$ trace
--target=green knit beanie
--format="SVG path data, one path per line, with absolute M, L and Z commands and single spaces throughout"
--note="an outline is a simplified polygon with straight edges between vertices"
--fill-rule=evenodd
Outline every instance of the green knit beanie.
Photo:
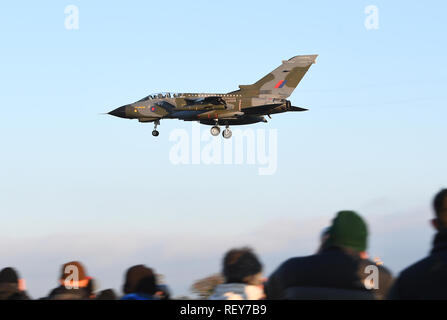
M 359 252 L 366 251 L 367 247 L 367 240 L 368 232 L 366 223 L 355 211 L 340 211 L 334 219 L 329 232 L 329 237 L 327 241 L 327 246 L 334 246 L 347 247 L 355 250 Z

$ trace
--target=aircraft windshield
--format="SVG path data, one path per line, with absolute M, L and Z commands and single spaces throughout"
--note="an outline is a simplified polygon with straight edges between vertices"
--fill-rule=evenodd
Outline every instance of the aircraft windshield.
M 172 97 L 174 98 L 182 96 L 182 94 L 180 93 L 176 93 L 165 92 L 161 93 L 158 93 L 149 95 L 137 101 L 138 102 L 140 102 L 155 99 L 172 98 Z

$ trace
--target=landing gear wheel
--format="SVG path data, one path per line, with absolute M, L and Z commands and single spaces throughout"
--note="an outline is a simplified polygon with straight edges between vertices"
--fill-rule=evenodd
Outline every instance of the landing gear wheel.
M 160 121 L 159 120 L 155 120 L 154 125 L 154 131 L 153 129 L 152 134 L 155 138 L 156 137 L 159 135 L 159 131 L 157 131 L 157 127 L 160 123 Z
M 232 134 L 232 131 L 228 128 L 227 128 L 223 130 L 222 135 L 223 137 L 227 139 L 231 138 Z
M 214 126 L 210 129 L 211 135 L 216 136 L 218 136 L 220 133 L 220 128 L 218 126 Z

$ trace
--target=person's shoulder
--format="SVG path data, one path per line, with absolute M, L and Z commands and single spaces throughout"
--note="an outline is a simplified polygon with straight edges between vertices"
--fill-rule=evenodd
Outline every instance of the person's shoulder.
M 425 272 L 431 266 L 433 262 L 433 258 L 432 256 L 428 256 L 424 258 L 423 258 L 407 267 L 400 272 L 399 277 L 399 278 L 404 279 L 411 277 L 420 275 L 420 274 Z
M 413 299 L 420 294 L 419 292 L 421 281 L 423 282 L 424 275 L 426 275 L 430 265 L 432 264 L 432 256 L 428 256 L 422 259 L 421 259 L 402 270 L 394 281 L 391 289 L 388 295 L 388 299 L 392 300 L 407 299 Z
M 43 298 L 43 300 L 88 300 L 89 296 L 88 292 L 85 288 L 73 289 L 69 289 L 64 286 L 60 286 L 55 288 L 51 291 L 47 297 Z
M 368 259 L 360 259 L 360 265 L 363 271 L 364 269 L 366 274 L 367 273 L 371 272 L 366 269 L 366 268 L 370 266 L 377 268 L 380 275 L 385 276 L 391 278 L 393 277 L 392 272 L 387 267 L 382 264 L 378 264 L 375 262 Z
M 298 257 L 292 257 L 288 259 L 283 262 L 275 269 L 270 278 L 273 277 L 281 277 L 288 274 L 294 273 L 298 270 L 305 268 L 309 268 L 310 265 L 320 265 L 318 254 L 313 255 Z
M 379 273 L 382 275 L 386 275 L 387 278 L 391 279 L 393 278 L 393 274 L 390 269 L 389 269 L 386 267 L 382 265 L 378 265 Z
M 381 274 L 385 274 L 391 277 L 392 276 L 392 272 L 387 267 L 382 264 L 378 264 L 370 260 L 367 260 L 367 263 L 370 265 L 376 266 Z
M 11 297 L 11 299 L 16 300 L 31 300 L 31 298 L 26 291 L 20 291 L 16 293 Z
M 316 254 L 312 254 L 314 255 L 310 255 L 298 257 L 293 257 L 286 260 L 280 265 L 280 268 L 286 268 L 288 267 L 297 265 L 302 263 L 306 263 L 315 259 L 318 259 L 320 255 Z
M 61 291 L 61 287 L 56 287 L 52 289 L 51 289 L 47 296 L 41 299 L 50 299 L 56 295 Z

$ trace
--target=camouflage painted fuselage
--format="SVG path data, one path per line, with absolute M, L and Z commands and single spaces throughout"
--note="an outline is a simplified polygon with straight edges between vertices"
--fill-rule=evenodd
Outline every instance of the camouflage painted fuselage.
M 138 101 L 113 110 L 108 114 L 129 119 L 137 119 L 141 122 L 151 122 L 163 119 L 178 119 L 188 121 L 198 121 L 203 124 L 212 125 L 240 125 L 266 121 L 263 116 L 290 111 L 306 111 L 302 108 L 293 107 L 287 99 L 299 83 L 315 60 L 318 55 L 307 55 L 303 56 L 297 56 L 285 61 L 277 68 L 252 85 L 240 85 L 238 90 L 227 93 L 185 93 L 173 94 L 167 93 L 148 96 Z

